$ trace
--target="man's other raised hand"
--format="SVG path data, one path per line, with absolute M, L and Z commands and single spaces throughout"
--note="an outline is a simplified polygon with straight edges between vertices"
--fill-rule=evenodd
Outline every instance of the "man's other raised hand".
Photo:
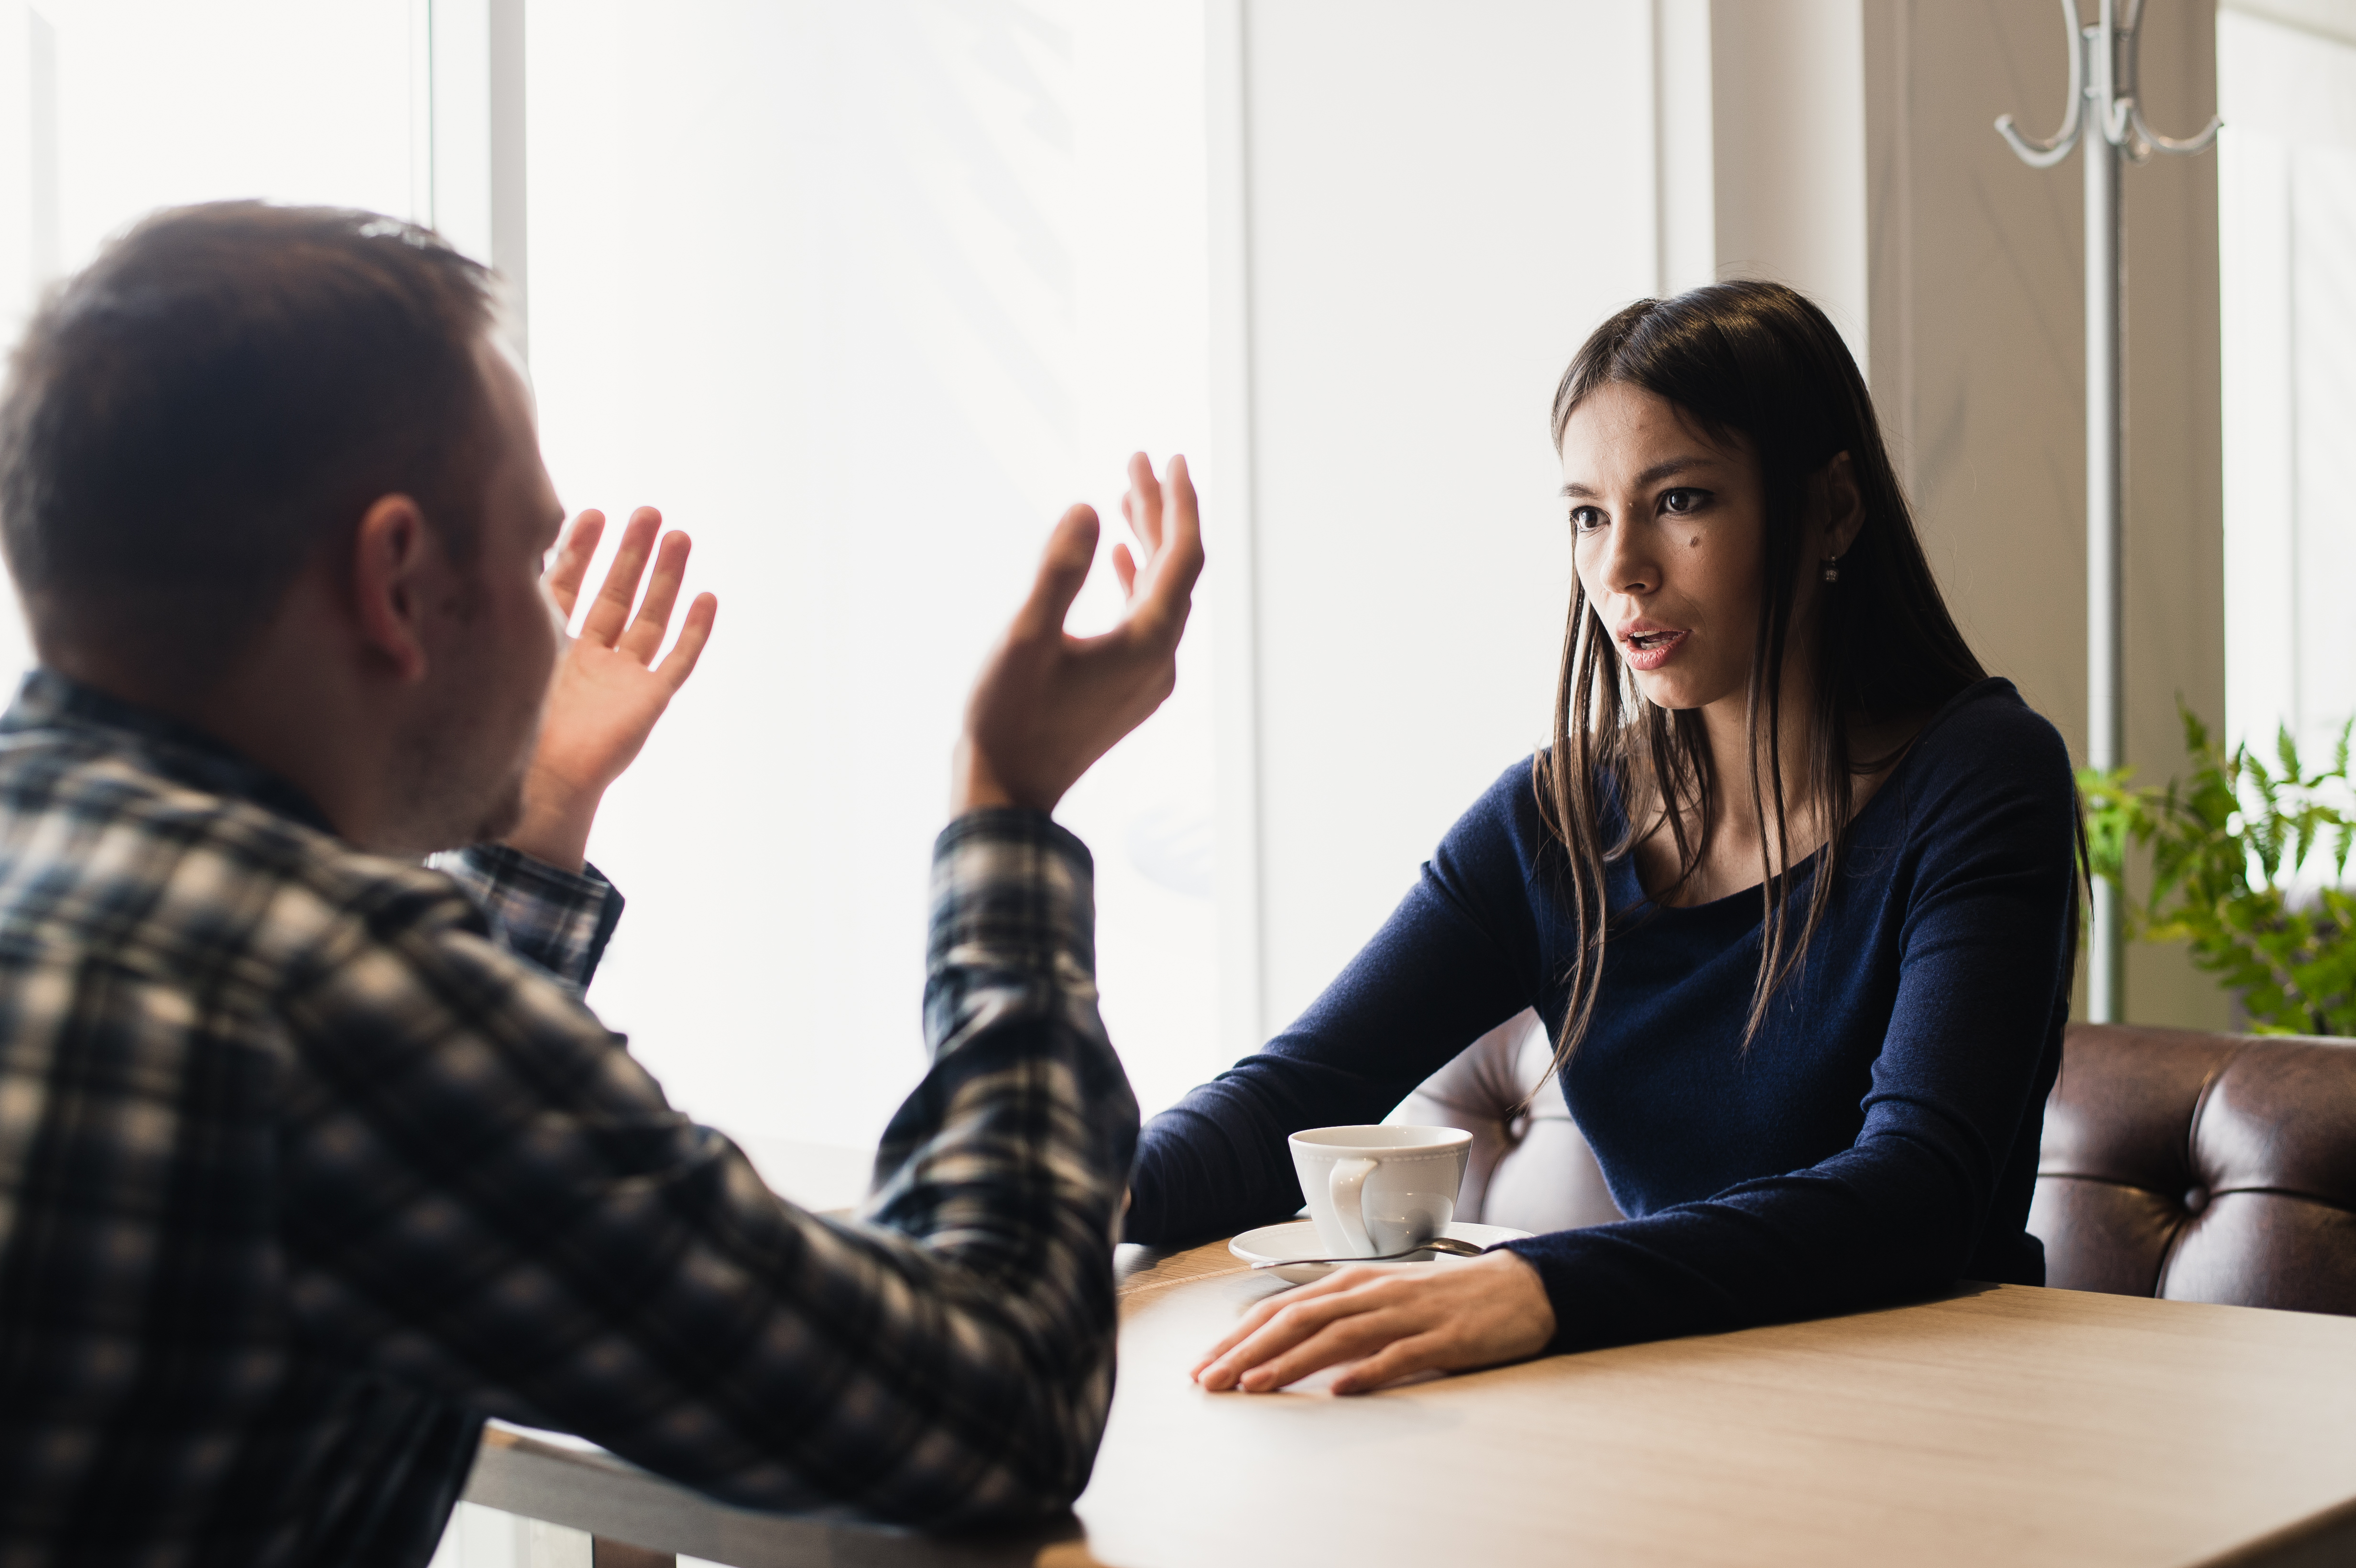
M 1098 636 L 1076 637 L 1064 631 L 1064 620 L 1091 567 L 1099 536 L 1097 514 L 1084 504 L 1067 510 L 1051 535 L 1032 592 L 984 664 L 972 693 L 953 770 L 952 814 L 1005 805 L 1049 811 L 1088 767 L 1156 709 L 1176 684 L 1175 655 L 1204 561 L 1197 503 L 1183 455 L 1169 461 L 1165 485 L 1143 453 L 1132 455 L 1122 510 L 1142 552 L 1141 561 L 1122 543 L 1111 554 L 1128 602 L 1119 624 Z

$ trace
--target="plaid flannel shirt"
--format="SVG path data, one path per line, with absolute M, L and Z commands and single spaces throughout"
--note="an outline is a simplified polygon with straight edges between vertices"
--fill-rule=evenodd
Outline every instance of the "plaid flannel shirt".
M 644 1466 L 737 1504 L 952 1523 L 1052 1512 L 1085 1485 L 1111 1393 L 1113 1227 L 1137 1132 L 1137 1111 L 1094 1004 L 1090 860 L 1078 842 L 1037 813 L 979 812 L 951 824 L 937 844 L 925 1021 L 933 1063 L 890 1125 L 860 1222 L 819 1219 L 773 1196 L 728 1139 L 685 1118 L 578 999 L 620 904 L 609 887 L 498 851 L 469 851 L 444 872 L 354 851 L 295 793 L 189 732 L 42 672 L 0 722 L 0 1568 L 67 1563 L 423 1563 L 463 1482 L 487 1414 L 581 1434 Z

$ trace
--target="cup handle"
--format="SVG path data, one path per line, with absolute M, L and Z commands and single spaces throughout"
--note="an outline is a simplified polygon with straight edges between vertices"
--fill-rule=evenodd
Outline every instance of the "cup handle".
M 1377 1251 L 1368 1233 L 1363 1216 L 1362 1196 L 1365 1181 L 1377 1168 L 1377 1162 L 1368 1157 L 1337 1158 L 1332 1166 L 1329 1178 L 1329 1192 L 1334 1215 L 1348 1247 L 1362 1256 L 1373 1256 Z

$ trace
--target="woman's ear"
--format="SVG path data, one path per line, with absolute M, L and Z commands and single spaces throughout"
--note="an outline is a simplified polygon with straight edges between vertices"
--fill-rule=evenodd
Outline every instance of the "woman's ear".
M 1835 455 L 1818 475 L 1823 487 L 1825 539 L 1824 553 L 1836 558 L 1846 554 L 1858 535 L 1864 520 L 1862 500 L 1850 453 L 1844 451 Z
M 434 547 L 423 512 L 409 496 L 394 495 L 380 497 L 365 513 L 355 532 L 348 586 L 363 645 L 386 661 L 397 680 L 412 685 L 424 677 L 428 666 L 423 620 L 428 595 L 424 575 L 430 569 Z

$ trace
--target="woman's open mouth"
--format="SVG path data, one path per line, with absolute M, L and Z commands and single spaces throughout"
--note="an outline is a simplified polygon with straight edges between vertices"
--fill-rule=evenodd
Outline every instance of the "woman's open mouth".
M 1635 670 L 1647 671 L 1658 668 L 1671 657 L 1690 634 L 1682 630 L 1658 630 L 1625 635 L 1622 639 L 1628 665 Z

